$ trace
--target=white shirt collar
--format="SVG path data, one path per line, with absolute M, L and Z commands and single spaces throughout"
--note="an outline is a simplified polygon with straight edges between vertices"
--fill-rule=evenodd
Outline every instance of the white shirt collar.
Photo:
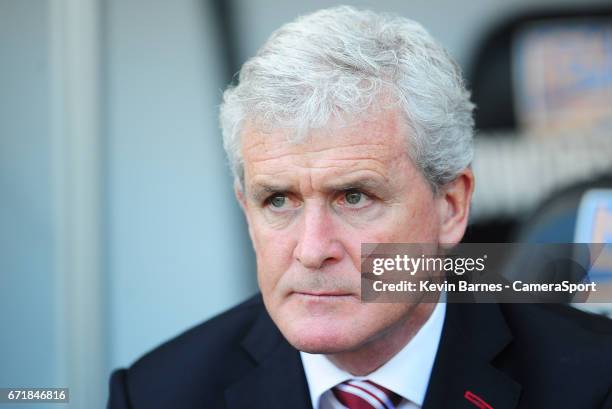
M 434 309 L 430 317 L 408 344 L 390 360 L 375 371 L 364 377 L 356 377 L 334 365 L 325 355 L 300 352 L 311 398 L 314 408 L 318 408 L 321 396 L 327 391 L 336 385 L 350 379 L 367 379 L 387 388 L 422 407 L 442 332 L 446 309 L 446 303 L 440 301 Z

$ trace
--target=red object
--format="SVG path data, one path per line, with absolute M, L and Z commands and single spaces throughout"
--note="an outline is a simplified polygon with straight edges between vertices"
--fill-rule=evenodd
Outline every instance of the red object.
M 466 390 L 464 396 L 468 401 L 472 403 L 476 406 L 481 409 L 494 409 L 490 405 L 481 398 L 472 392 L 468 390 Z
M 375 383 L 368 380 L 363 381 L 349 380 L 338 385 L 331 389 L 336 398 L 341 404 L 350 409 L 373 409 L 377 408 L 394 409 L 401 401 L 402 397 L 387 389 Z

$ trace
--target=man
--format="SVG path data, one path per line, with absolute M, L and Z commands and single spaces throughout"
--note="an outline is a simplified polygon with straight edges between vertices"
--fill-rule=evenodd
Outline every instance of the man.
M 220 116 L 225 146 L 235 178 L 235 193 L 244 211 L 257 259 L 257 277 L 262 294 L 168 342 L 139 360 L 130 368 L 112 374 L 109 408 L 481 408 L 612 408 L 612 330 L 609 322 L 560 306 L 459 305 L 439 303 L 365 303 L 360 300 L 360 243 L 458 243 L 465 232 L 474 182 L 470 166 L 472 158 L 472 105 L 456 65 L 420 25 L 403 18 L 340 7 L 312 13 L 280 28 L 242 69 L 238 86 L 226 90 Z

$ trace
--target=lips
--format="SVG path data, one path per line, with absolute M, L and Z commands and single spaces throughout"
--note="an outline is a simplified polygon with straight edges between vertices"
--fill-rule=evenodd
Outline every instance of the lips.
M 305 291 L 296 291 L 295 294 L 304 295 L 304 296 L 321 297 L 335 297 L 352 296 L 353 294 L 345 292 L 335 291 L 326 291 L 318 292 L 320 291 L 315 292 Z

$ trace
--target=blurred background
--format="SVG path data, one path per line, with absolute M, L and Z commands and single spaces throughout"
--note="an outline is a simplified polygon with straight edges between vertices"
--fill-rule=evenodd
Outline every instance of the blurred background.
M 113 368 L 128 365 L 149 349 L 256 292 L 253 254 L 238 206 L 234 203 L 229 169 L 224 158 L 217 117 L 221 94 L 243 62 L 256 51 L 275 28 L 301 14 L 337 4 L 330 1 L 214 0 L 0 0 L 0 387 L 70 387 L 72 408 L 102 408 L 106 401 L 108 375 Z M 472 218 L 465 242 L 593 242 L 612 241 L 612 5 L 609 0 L 474 0 L 466 3 L 449 0 L 378 0 L 346 2 L 353 5 L 394 12 L 419 21 L 446 47 L 462 67 L 478 108 L 475 170 L 477 182 Z M 609 314 L 609 306 L 601 305 L 595 311 Z

